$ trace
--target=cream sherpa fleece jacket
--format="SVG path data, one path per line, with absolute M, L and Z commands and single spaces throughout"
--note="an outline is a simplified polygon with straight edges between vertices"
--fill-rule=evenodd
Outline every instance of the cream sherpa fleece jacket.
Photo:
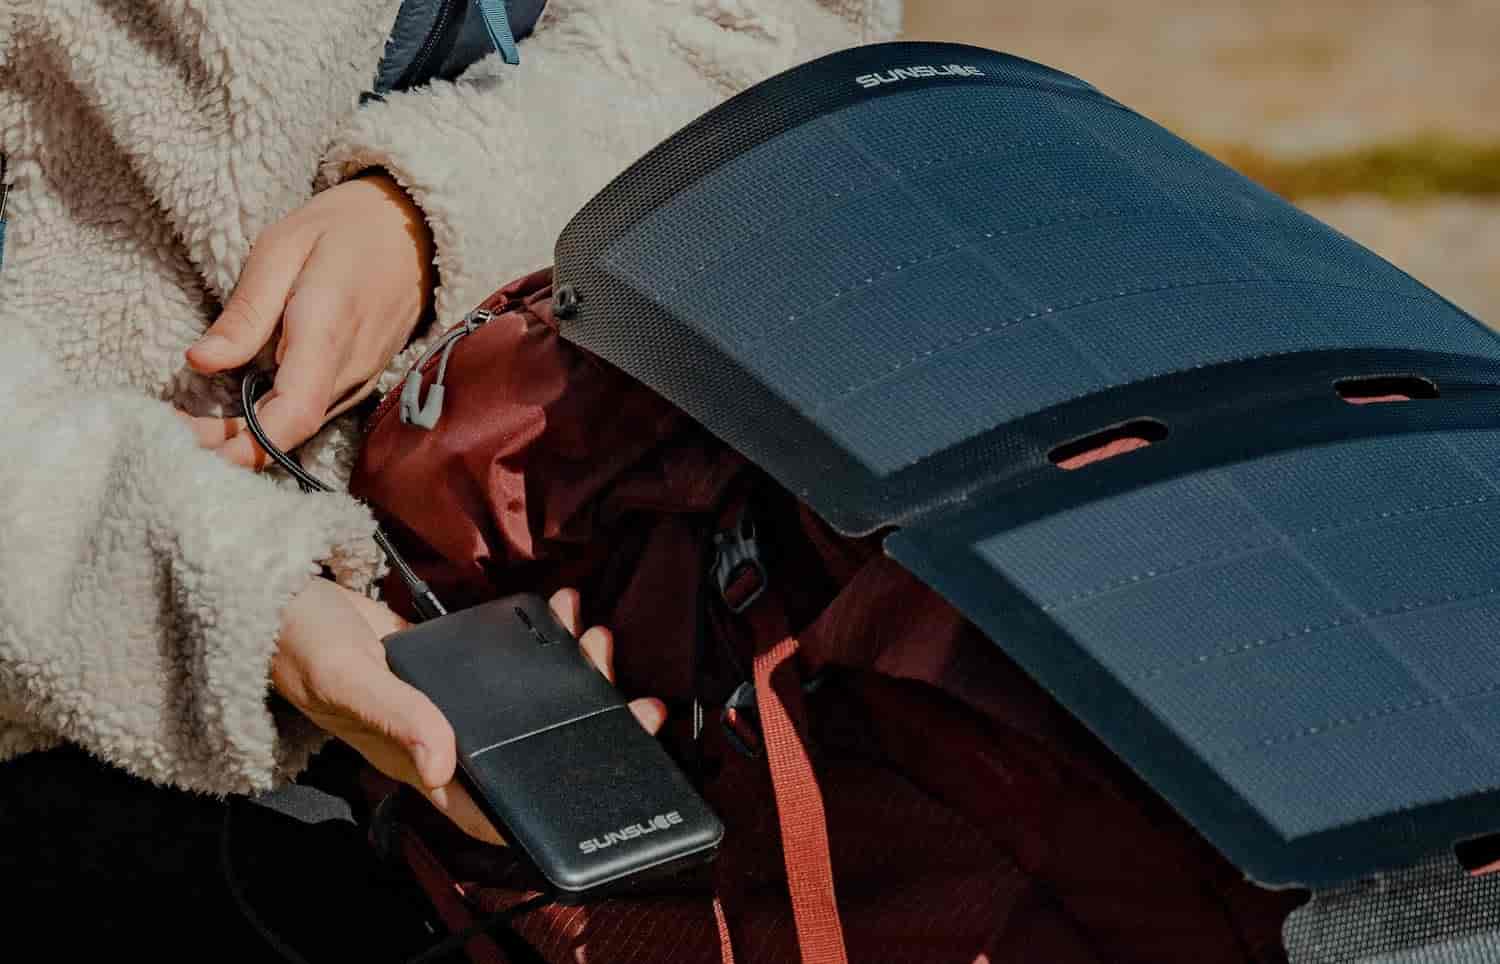
M 298 771 L 320 738 L 304 719 L 269 707 L 267 679 L 282 607 L 326 561 L 351 586 L 367 583 L 377 564 L 368 513 L 345 495 L 306 496 L 198 450 L 171 405 L 215 412 L 224 392 L 185 371 L 182 352 L 215 316 L 259 232 L 325 186 L 375 164 L 391 171 L 423 208 L 437 242 L 439 323 L 450 323 L 500 283 L 550 261 L 552 242 L 573 212 L 633 159 L 725 96 L 778 70 L 836 48 L 896 35 L 900 0 L 554 0 L 514 70 L 490 57 L 459 80 L 356 108 L 394 18 L 398 0 L 0 0 L 0 150 L 9 159 L 10 233 L 0 292 L 0 759 L 68 740 L 146 779 L 215 793 L 260 790 Z M 312 446 L 312 467 L 331 477 L 348 461 L 355 439 L 348 424 L 329 427 Z

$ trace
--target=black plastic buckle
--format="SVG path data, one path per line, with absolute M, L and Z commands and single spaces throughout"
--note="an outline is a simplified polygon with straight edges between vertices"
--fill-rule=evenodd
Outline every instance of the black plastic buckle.
M 768 574 L 760 556 L 754 523 L 746 507 L 742 509 L 734 528 L 714 533 L 714 543 L 718 550 L 711 570 L 721 597 L 730 611 L 736 614 L 742 613 L 758 600 L 768 587 Z M 749 576 L 755 580 L 749 587 L 744 586 Z
M 760 728 L 760 721 L 756 690 L 753 682 L 745 681 L 738 686 L 726 701 L 720 712 L 720 721 L 729 744 L 739 753 L 747 758 L 756 759 L 763 754 L 764 746 Z
M 764 753 L 764 739 L 762 733 L 757 690 L 752 680 L 746 680 L 737 687 L 725 702 L 720 712 L 720 722 L 730 746 L 743 756 L 752 759 L 759 759 Z M 825 667 L 816 674 L 802 683 L 802 690 L 805 695 L 815 694 L 834 673 L 833 667 Z

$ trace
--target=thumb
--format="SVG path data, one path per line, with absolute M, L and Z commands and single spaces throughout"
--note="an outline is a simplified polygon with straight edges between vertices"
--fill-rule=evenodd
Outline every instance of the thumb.
M 427 696 L 383 668 L 372 676 L 360 701 L 359 715 L 364 728 L 382 744 L 380 755 L 387 758 L 383 761 L 371 760 L 391 776 L 427 790 L 443 787 L 453 780 L 456 768 L 456 740 L 451 724 Z
M 308 231 L 288 232 L 273 227 L 257 241 L 235 288 L 219 317 L 187 352 L 186 359 L 193 369 L 203 374 L 210 374 L 238 367 L 249 362 L 270 339 L 281 317 L 293 286 L 311 250 L 313 235 Z

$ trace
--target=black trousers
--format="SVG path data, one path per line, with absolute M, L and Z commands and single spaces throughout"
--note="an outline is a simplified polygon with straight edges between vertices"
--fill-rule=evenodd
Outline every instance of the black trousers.
M 74 748 L 27 755 L 0 766 L 0 960 L 24 949 L 17 959 L 74 960 L 105 953 L 123 960 L 140 954 L 149 960 L 279 961 L 283 959 L 247 920 L 228 889 L 221 859 L 225 804 L 219 800 L 151 785 L 100 763 Z M 236 800 L 229 836 L 230 866 L 257 918 L 308 962 L 399 962 L 425 949 L 440 937 L 430 929 L 428 904 L 403 871 L 382 866 L 367 843 L 361 823 L 338 815 L 340 797 L 351 797 L 357 757 L 335 744 L 314 763 L 293 806 L 280 808 Z

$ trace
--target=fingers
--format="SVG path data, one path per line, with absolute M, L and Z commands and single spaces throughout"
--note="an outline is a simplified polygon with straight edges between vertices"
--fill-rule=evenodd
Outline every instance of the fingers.
M 614 683 L 613 662 L 613 637 L 611 632 L 603 627 L 592 627 L 580 636 L 579 643 L 586 657 L 610 682 Z M 581 596 L 575 589 L 566 588 L 558 591 L 551 597 L 549 603 L 554 613 L 569 632 L 577 636 L 581 622 Z
M 557 590 L 549 601 L 550 608 L 569 632 L 577 636 L 581 629 L 581 597 L 577 590 L 569 588 Z
M 469 835 L 483 842 L 498 846 L 505 846 L 506 842 L 484 815 L 467 790 L 458 782 L 454 781 L 442 787 L 426 791 L 426 795 L 435 807 Z
M 420 213 L 394 182 L 372 183 L 368 180 L 349 182 L 322 193 L 261 235 L 225 308 L 203 338 L 187 352 L 188 363 L 200 373 L 211 374 L 250 363 L 281 329 L 275 355 L 279 369 L 272 392 L 257 410 L 270 441 L 289 451 L 314 435 L 328 418 L 350 408 L 375 389 L 380 372 L 408 340 L 431 294 L 432 242 Z M 218 427 L 201 423 L 194 426 L 204 445 L 214 445 L 227 460 L 251 468 L 263 468 L 269 461 L 251 436 L 238 431 L 232 422 Z
M 629 707 L 631 711 L 645 730 L 650 734 L 654 735 L 659 732 L 667 717 L 667 710 L 663 701 L 653 698 L 640 698 L 630 702 Z
M 615 683 L 613 662 L 614 650 L 614 642 L 612 633 L 604 627 L 593 627 L 583 634 L 579 641 L 580 646 L 589 662 L 605 676 L 611 683 Z
M 287 354 L 288 364 L 279 370 L 272 391 L 258 403 L 256 409 L 261 425 L 270 441 L 284 451 L 292 450 L 315 434 L 321 428 L 340 359 L 331 359 L 314 349 L 299 351 L 296 346 L 307 343 L 321 334 L 304 332 L 294 336 L 289 329 L 285 337 L 292 340 L 293 347 Z M 264 468 L 270 459 L 249 432 L 238 432 L 220 447 L 220 454 L 236 464 L 258 470 Z
M 325 421 L 334 419 L 348 411 L 372 395 L 376 390 L 382 370 L 378 370 L 361 381 L 346 368 L 341 374 L 336 389 L 338 393 L 325 414 Z M 390 354 L 394 357 L 394 351 Z
M 187 424 L 199 446 L 208 449 L 215 449 L 242 430 L 242 420 L 236 419 L 194 416 L 180 410 L 174 409 L 175 414 Z
M 427 696 L 395 676 L 386 664 L 384 651 L 357 600 L 364 598 L 327 580 L 315 579 L 282 610 L 282 627 L 272 665 L 272 683 L 278 692 L 325 729 L 349 743 L 381 771 L 394 778 L 427 789 L 444 786 L 453 779 L 456 765 L 455 735 L 449 722 Z
M 453 778 L 456 767 L 456 740 L 450 723 L 428 696 L 396 677 L 385 665 L 384 647 L 372 641 L 370 651 L 376 662 L 359 694 L 350 693 L 358 717 L 377 738 L 392 742 L 401 748 L 409 764 L 404 766 L 399 759 L 395 762 L 396 771 L 387 774 L 427 791 L 447 785 Z M 379 640 L 408 626 L 407 622 L 383 604 L 358 593 L 340 588 L 341 595 L 355 609 L 370 631 L 369 640 Z
M 613 684 L 615 682 L 613 661 L 614 655 L 614 640 L 612 632 L 604 627 L 593 627 L 582 634 L 579 640 L 582 651 L 591 664 Z M 569 630 L 576 635 L 581 621 L 581 598 L 576 590 L 564 589 L 556 593 L 550 601 L 553 611 Z M 661 729 L 667 717 L 666 706 L 660 699 L 643 698 L 632 701 L 628 706 L 646 731 L 654 735 Z
M 440 788 L 453 781 L 456 765 L 456 741 L 451 725 L 427 696 L 381 666 L 365 673 L 356 693 L 351 693 L 350 709 L 370 740 L 362 745 L 350 739 L 366 757 L 391 776 L 425 790 Z M 371 747 L 375 741 L 385 741 L 386 749 Z M 399 748 L 399 755 L 391 756 L 391 747 Z
M 272 389 L 256 410 L 268 438 L 282 450 L 291 450 L 319 431 L 339 390 L 339 381 L 360 328 L 355 319 L 357 313 L 352 292 L 341 280 L 355 275 L 344 253 L 321 247 L 305 260 L 296 279 L 296 289 L 285 307 L 277 357 L 279 366 Z M 251 435 L 241 434 L 224 443 L 220 453 L 237 464 L 259 468 L 267 461 Z
M 588 661 L 613 684 L 613 637 L 611 632 L 603 627 L 594 627 L 583 633 L 578 641 Z M 550 608 L 572 635 L 578 636 L 581 623 L 581 597 L 577 590 L 566 588 L 557 591 L 549 601 Z
M 393 633 L 409 628 L 409 623 L 385 604 L 357 593 L 351 593 L 351 602 L 371 628 L 377 638 L 383 639 Z
M 225 419 L 224 426 L 225 439 L 213 447 L 225 458 L 236 465 L 256 471 L 264 469 L 271 461 L 269 456 L 255 441 L 253 437 L 245 428 L 243 419 Z M 257 403 L 257 414 L 261 416 L 264 425 L 264 414 L 269 402 L 265 398 Z M 211 439 L 213 436 L 214 430 L 210 428 L 204 430 Z
M 207 416 L 192 416 L 178 411 L 179 415 L 187 422 L 197 442 L 201 447 L 219 452 L 237 465 L 257 471 L 263 469 L 270 461 L 269 457 L 253 440 L 246 430 L 245 418 L 219 418 Z M 243 436 L 250 444 L 229 445 Z M 263 400 L 257 404 L 257 412 L 262 413 L 267 403 Z
M 264 232 L 255 244 L 237 285 L 223 311 L 201 339 L 188 350 L 186 357 L 190 366 L 201 373 L 210 374 L 247 364 L 268 341 L 282 315 L 292 288 L 312 249 L 317 235 L 309 230 L 296 231 L 278 227 Z
M 245 418 L 219 418 L 207 416 L 193 416 L 179 410 L 173 411 L 188 424 L 198 445 L 209 450 L 221 450 L 222 455 L 236 464 L 255 470 L 263 469 L 269 461 L 269 456 L 248 436 L 250 442 L 226 448 L 228 443 L 246 433 Z M 368 392 L 361 394 L 351 392 L 345 400 L 327 413 L 328 420 L 341 414 L 363 399 Z M 257 413 L 262 415 L 270 400 L 264 398 L 257 406 Z M 372 389 L 376 381 L 372 377 L 367 386 Z

